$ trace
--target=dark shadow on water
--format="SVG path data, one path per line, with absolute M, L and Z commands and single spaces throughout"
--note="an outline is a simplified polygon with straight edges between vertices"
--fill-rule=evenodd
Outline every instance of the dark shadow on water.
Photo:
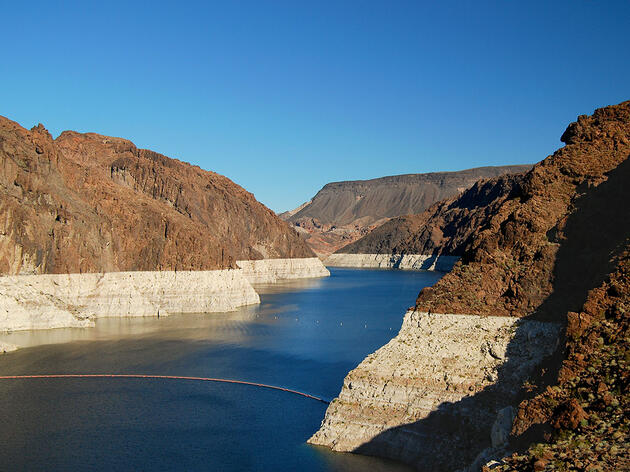
M 507 360 L 499 369 L 496 383 L 475 394 L 456 402 L 445 402 L 422 420 L 386 430 L 353 452 L 362 454 L 389 457 L 414 465 L 419 471 L 453 471 L 469 466 L 482 451 L 491 446 L 491 430 L 499 410 L 508 405 L 516 405 L 525 395 L 520 388 L 527 374 L 520 372 L 518 339 L 526 338 L 530 323 L 520 323 L 507 350 Z M 580 311 L 590 290 L 601 285 L 614 268 L 613 259 L 627 242 L 630 234 L 630 160 L 627 159 L 608 175 L 608 179 L 596 187 L 579 188 L 580 197 L 574 201 L 574 211 L 569 217 L 563 230 L 564 238 L 556 255 L 554 270 L 553 292 L 529 318 L 553 321 L 565 327 L 567 311 Z M 542 362 L 547 370 L 546 382 L 555 380 L 561 363 L 563 342 L 561 338 L 555 354 Z M 538 431 L 530 431 L 529 438 L 533 439 Z M 555 238 L 555 230 L 547 236 Z

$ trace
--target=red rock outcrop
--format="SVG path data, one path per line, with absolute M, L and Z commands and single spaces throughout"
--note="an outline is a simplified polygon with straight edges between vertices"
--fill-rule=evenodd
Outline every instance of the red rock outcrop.
M 581 116 L 567 128 L 561 138 L 566 145 L 538 164 L 506 192 L 499 191 L 496 198 L 484 205 L 487 215 L 481 222 L 461 220 L 457 224 L 470 225 L 474 233 L 461 250 L 462 261 L 435 285 L 422 291 L 417 300 L 417 309 L 434 312 L 524 316 L 535 314 L 541 318 L 558 320 L 569 311 L 580 311 L 589 290 L 598 286 L 606 276 L 614 271 L 613 255 L 619 251 L 630 234 L 630 188 L 627 184 L 630 173 L 630 101 L 617 105 L 599 109 L 591 116 Z
M 422 212 L 435 202 L 457 195 L 481 179 L 507 174 L 523 172 L 530 169 L 532 165 L 514 165 L 512 166 L 482 167 L 452 172 L 442 172 L 388 176 L 370 180 L 335 182 L 327 184 L 314 196 L 312 200 L 291 211 L 280 214 L 280 217 L 294 224 L 314 251 L 321 255 L 327 255 L 355 241 L 393 217 L 409 214 L 417 214 Z
M 367 236 L 372 249 L 402 253 L 433 253 L 462 256 L 454 268 L 432 287 L 421 290 L 414 308 L 406 315 L 400 334 L 349 374 L 339 397 L 331 404 L 321 428 L 312 440 L 339 449 L 353 439 L 363 444 L 347 446 L 357 452 L 387 456 L 413 464 L 420 470 L 479 470 L 485 462 L 505 454 L 506 448 L 523 448 L 535 441 L 542 442 L 492 465 L 492 470 L 558 470 L 627 470 L 630 465 L 630 332 L 630 185 L 630 101 L 596 110 L 592 116 L 580 116 L 561 136 L 566 145 L 522 175 L 481 182 L 457 198 L 437 204 L 420 216 L 393 220 Z M 474 356 L 487 349 L 485 335 L 508 342 L 496 374 L 478 381 L 480 364 Z M 528 326 L 566 327 L 566 336 L 555 335 L 540 344 L 548 350 L 540 358 Z M 442 385 L 456 373 L 459 381 L 473 381 L 465 397 L 453 399 L 452 384 Z M 513 332 L 506 337 L 485 325 L 491 322 L 513 324 Z M 434 409 L 428 415 L 414 413 L 431 399 Z M 468 362 L 468 371 L 452 371 L 459 362 Z M 456 350 L 469 342 L 474 347 L 463 355 Z M 534 361 L 526 373 L 520 356 Z M 467 328 L 453 340 L 454 330 Z M 443 364 L 434 366 L 431 355 Z M 427 349 L 428 360 L 418 354 Z M 512 408 L 518 405 L 514 423 Z
M 64 132 L 55 141 L 41 124 L 29 131 L 12 121 L 0 116 L 0 274 L 36 273 L 66 273 L 135 270 L 204 270 L 235 267 L 235 260 L 270 258 L 313 257 L 313 253 L 295 231 L 268 209 L 255 200 L 254 196 L 225 177 L 151 151 L 137 148 L 128 140 L 90 133 Z

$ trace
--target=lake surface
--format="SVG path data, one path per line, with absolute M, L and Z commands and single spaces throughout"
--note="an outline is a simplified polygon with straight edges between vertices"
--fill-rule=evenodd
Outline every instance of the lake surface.
M 239 385 L 186 381 L 135 379 L 0 380 L 0 470 L 59 470 L 296 471 L 400 471 L 409 470 L 392 462 L 350 454 L 333 453 L 324 448 L 307 445 L 305 441 L 318 429 L 327 407 L 324 403 L 284 392 Z M 390 340 L 398 332 L 406 308 L 413 305 L 419 290 L 438 281 L 440 273 L 343 269 L 332 269 L 331 277 L 256 287 L 261 295 L 261 304 L 229 313 L 202 315 L 174 315 L 169 317 L 104 319 L 98 321 L 95 328 L 44 330 L 0 335 L 0 340 L 27 347 L 0 357 L 0 375 L 67 373 L 131 373 L 214 377 L 245 380 L 287 387 L 330 399 L 339 393 L 344 376 L 366 356 Z

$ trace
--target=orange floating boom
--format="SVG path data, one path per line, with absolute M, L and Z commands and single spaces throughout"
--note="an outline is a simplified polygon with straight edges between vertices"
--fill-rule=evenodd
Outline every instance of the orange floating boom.
M 240 380 L 186 376 L 158 375 L 142 374 L 35 374 L 33 375 L 16 375 L 0 376 L 0 380 L 23 379 L 53 379 L 76 378 L 120 378 L 153 379 L 184 380 L 227 383 L 240 384 L 282 391 L 298 395 L 328 404 L 330 402 L 322 398 L 292 389 L 277 386 Z

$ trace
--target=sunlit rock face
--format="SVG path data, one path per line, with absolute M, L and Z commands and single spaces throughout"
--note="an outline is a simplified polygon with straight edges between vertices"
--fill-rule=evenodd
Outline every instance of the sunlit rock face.
M 90 326 L 95 318 L 110 316 L 153 316 L 171 313 L 208 313 L 233 310 L 240 306 L 260 302 L 248 279 L 264 281 L 330 275 L 295 231 L 241 187 L 222 176 L 148 150 L 138 149 L 128 140 L 91 133 L 64 132 L 55 140 L 41 124 L 29 131 L 0 116 L 0 330 Z M 238 268 L 237 260 L 241 261 L 246 270 Z
M 413 310 L 406 315 L 400 334 L 348 374 L 339 397 L 331 403 L 321 428 L 310 440 L 334 449 L 385 456 L 409 463 L 423 471 L 478 469 L 491 458 L 499 456 L 509 439 L 526 440 L 525 434 L 545 425 L 562 424 L 563 404 L 555 411 L 542 399 L 530 401 L 535 391 L 528 379 L 536 379 L 538 391 L 552 392 L 545 382 L 568 379 L 581 369 L 594 376 L 600 363 L 586 367 L 583 362 L 607 338 L 615 347 L 621 341 L 592 334 L 587 345 L 582 345 L 579 336 L 596 319 L 620 319 L 627 311 L 616 310 L 626 286 L 628 243 L 630 220 L 627 203 L 630 199 L 630 101 L 596 110 L 592 116 L 580 116 L 561 136 L 566 145 L 522 175 L 500 177 L 478 183 L 458 197 L 439 202 L 420 215 L 392 220 L 341 252 L 356 254 L 426 254 L 460 256 L 458 263 L 433 286 L 421 290 Z M 567 341 L 559 335 L 569 319 L 567 331 L 574 341 Z M 574 352 L 573 359 L 563 365 L 565 352 Z
M 338 253 L 329 255 L 325 260 L 325 264 L 334 267 L 344 267 L 392 269 L 413 270 L 432 270 L 446 272 L 451 270 L 455 263 L 459 260 L 459 256 L 422 255 L 424 254 L 351 254 Z
M 511 419 L 506 431 L 502 424 L 495 425 L 499 412 L 514 402 L 521 385 L 542 359 L 553 353 L 557 345 L 560 325 L 552 323 L 523 320 L 512 317 L 485 317 L 470 315 L 433 314 L 409 311 L 405 317 L 400 333 L 386 345 L 368 357 L 346 377 L 340 394 L 330 405 L 320 429 L 308 442 L 328 446 L 337 451 L 354 451 L 393 458 L 429 470 L 452 470 L 474 459 L 478 451 L 494 446 L 501 446 L 509 434 Z M 448 449 L 455 447 L 470 453 L 455 461 L 448 461 Z
M 170 313 L 207 313 L 231 311 L 241 306 L 259 303 L 259 296 L 240 270 L 217 270 L 213 271 L 157 271 L 113 272 L 109 273 L 30 275 L 0 277 L 0 330 L 44 329 L 49 328 L 92 326 L 95 318 L 108 317 L 151 316 L 166 316 Z
M 174 270 L 206 270 L 236 268 L 236 260 L 275 258 L 306 258 L 315 256 L 301 238 L 270 210 L 255 200 L 254 196 L 225 177 L 148 150 L 139 149 L 129 140 L 90 133 L 64 132 L 54 140 L 42 125 L 29 130 L 0 116 L 0 274 L 28 274 Z
M 237 266 L 242 270 L 244 275 L 250 283 L 254 284 L 265 283 L 272 283 L 282 280 L 286 280 L 300 278 L 323 277 L 331 275 L 319 258 L 313 257 L 314 258 L 271 259 L 253 260 L 237 261 Z

